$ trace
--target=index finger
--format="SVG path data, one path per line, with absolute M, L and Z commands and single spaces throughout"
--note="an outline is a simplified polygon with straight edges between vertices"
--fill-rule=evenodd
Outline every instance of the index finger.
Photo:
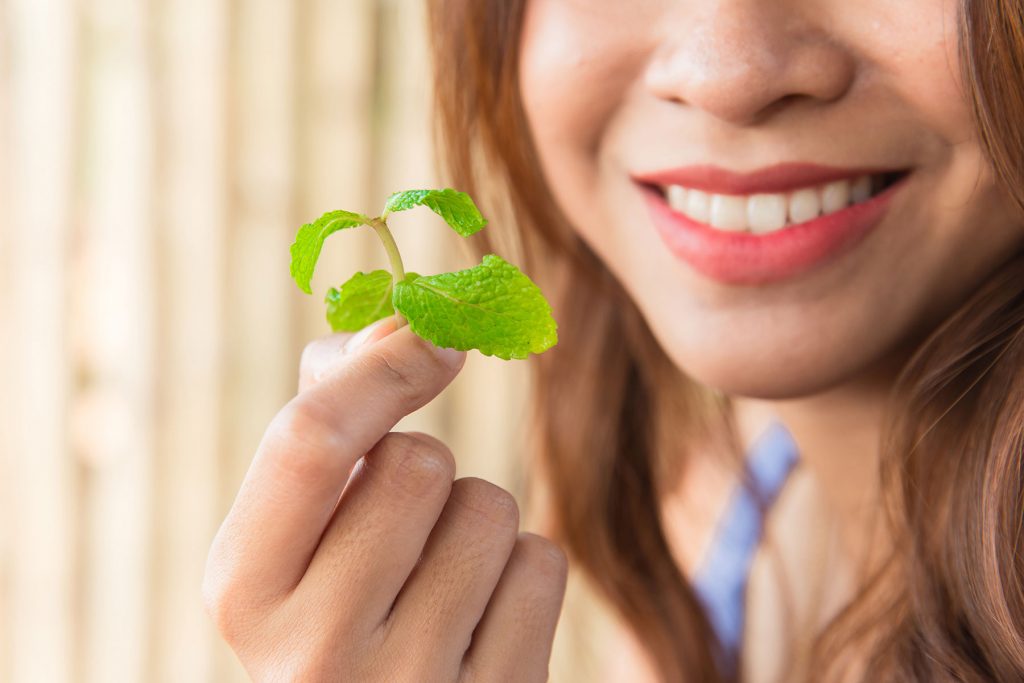
M 432 346 L 405 327 L 352 354 L 340 357 L 337 366 L 326 372 L 320 380 L 291 400 L 274 418 L 264 436 L 237 497 L 214 542 L 208 565 L 215 575 L 207 577 L 214 585 L 206 589 L 220 594 L 238 590 L 250 600 L 270 601 L 287 593 L 298 584 L 331 517 L 354 464 L 403 417 L 426 404 L 451 382 L 463 365 L 466 353 Z

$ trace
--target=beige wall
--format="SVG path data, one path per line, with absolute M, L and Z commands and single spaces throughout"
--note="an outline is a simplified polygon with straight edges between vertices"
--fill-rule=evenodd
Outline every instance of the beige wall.
M 199 584 L 207 547 L 241 480 L 264 425 L 294 390 L 297 359 L 305 341 L 325 333 L 321 292 L 354 271 L 386 264 L 371 235 L 342 234 L 329 242 L 312 298 L 302 295 L 288 278 L 288 247 L 299 224 L 335 207 L 373 212 L 391 191 L 434 184 L 426 112 L 428 93 L 420 0 L 0 0 L 0 680 L 13 682 L 242 681 L 232 655 L 216 640 L 199 605 Z M 479 475 L 515 489 L 524 368 L 473 354 L 464 373 L 440 400 L 401 425 L 445 437 L 459 458 L 460 475 Z M 396 235 L 411 268 L 424 273 L 468 264 L 453 236 L 430 213 L 395 217 Z

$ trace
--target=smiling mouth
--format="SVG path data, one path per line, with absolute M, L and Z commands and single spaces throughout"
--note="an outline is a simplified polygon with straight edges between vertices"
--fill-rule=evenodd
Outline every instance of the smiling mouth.
M 773 233 L 842 211 L 857 204 L 867 202 L 907 176 L 910 171 L 902 170 L 877 173 L 866 173 L 843 179 L 797 188 L 784 192 L 769 192 L 746 194 L 720 194 L 678 184 L 636 181 L 642 186 L 661 195 L 672 212 L 682 215 L 693 221 L 724 232 L 759 234 Z

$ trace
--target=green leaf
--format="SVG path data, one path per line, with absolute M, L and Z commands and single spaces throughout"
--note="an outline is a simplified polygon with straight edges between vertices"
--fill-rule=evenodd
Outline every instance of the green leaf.
M 467 237 L 483 229 L 488 224 L 469 195 L 452 189 L 442 190 L 416 190 L 401 192 L 392 195 L 386 203 L 384 215 L 395 212 L 403 211 L 419 206 L 426 206 L 439 215 L 461 236 Z
M 362 215 L 345 211 L 333 211 L 326 214 L 316 221 L 302 226 L 296 236 L 295 242 L 291 246 L 291 261 L 290 272 L 297 285 L 306 293 L 311 294 L 310 282 L 324 242 L 328 236 L 339 230 L 355 227 L 369 222 L 368 218 Z
M 327 305 L 327 319 L 334 332 L 349 331 L 357 331 L 378 320 L 394 313 L 392 302 L 393 278 L 390 272 L 385 270 L 377 270 L 369 273 L 358 272 L 338 289 L 332 288 L 328 291 L 325 301 Z
M 531 353 L 540 353 L 557 344 L 556 322 L 552 319 L 550 306 L 537 286 L 517 268 L 492 253 L 484 257 L 480 265 L 467 270 L 430 276 L 409 275 L 395 286 L 393 298 L 394 307 L 407 319 L 413 332 L 439 346 L 463 350 L 478 349 L 481 353 L 507 359 L 524 359 Z

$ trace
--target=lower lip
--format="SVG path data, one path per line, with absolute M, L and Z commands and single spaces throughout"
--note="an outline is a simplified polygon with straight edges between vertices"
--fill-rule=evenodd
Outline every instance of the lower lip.
M 655 225 L 661 237 L 673 254 L 704 275 L 722 283 L 740 285 L 759 285 L 791 279 L 834 260 L 861 242 L 882 220 L 894 195 L 904 185 L 906 176 L 871 199 L 826 216 L 770 233 L 759 235 L 719 230 L 693 220 L 670 209 L 664 197 L 656 190 L 646 186 L 642 188 Z

